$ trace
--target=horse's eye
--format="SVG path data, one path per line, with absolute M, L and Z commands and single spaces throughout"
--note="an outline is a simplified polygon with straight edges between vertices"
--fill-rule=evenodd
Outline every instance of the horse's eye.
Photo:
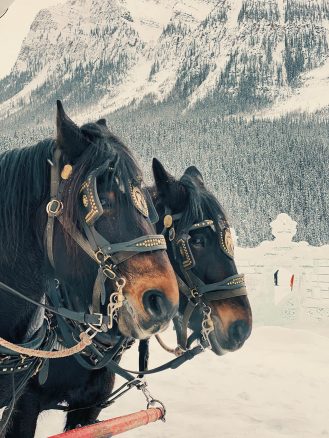
M 204 236 L 200 235 L 194 235 L 196 236 L 192 236 L 190 240 L 190 244 L 197 247 L 204 247 L 205 245 L 205 240 Z
M 100 199 L 101 205 L 104 206 L 108 206 L 109 203 L 107 199 Z

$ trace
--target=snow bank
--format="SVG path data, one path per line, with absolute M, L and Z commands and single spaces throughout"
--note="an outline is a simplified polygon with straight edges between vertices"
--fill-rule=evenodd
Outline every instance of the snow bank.
M 321 438 L 329 436 L 328 402 L 329 382 L 328 366 L 329 362 L 329 330 L 323 330 L 321 335 L 311 331 L 277 327 L 259 327 L 254 329 L 252 336 L 241 351 L 218 358 L 210 351 L 175 371 L 168 371 L 149 379 L 151 393 L 165 402 L 168 412 L 166 425 L 161 422 L 127 433 L 127 438 L 163 438 L 167 437 L 212 438 L 222 437 L 229 438 Z M 105 419 L 143 409 L 145 405 L 143 397 L 137 390 L 122 398 L 116 405 L 103 411 L 101 418 Z M 60 431 L 64 421 L 64 416 L 56 412 L 44 412 L 40 418 L 36 438 L 43 438 Z M 152 357 L 152 366 L 168 359 L 167 354 L 159 349 L 154 340 L 151 345 Z M 124 365 L 136 368 L 137 354 L 135 348 L 124 357 Z M 166 338 L 173 342 L 173 333 L 167 333 Z

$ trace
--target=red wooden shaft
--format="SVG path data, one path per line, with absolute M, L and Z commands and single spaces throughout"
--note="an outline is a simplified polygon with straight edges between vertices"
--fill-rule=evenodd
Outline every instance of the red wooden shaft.
M 162 418 L 164 413 L 161 408 L 149 408 L 151 409 L 144 410 L 124 416 L 117 417 L 112 419 L 100 422 L 93 425 L 87 426 L 53 436 L 47 437 L 50 438 L 109 438 L 127 431 L 158 420 Z

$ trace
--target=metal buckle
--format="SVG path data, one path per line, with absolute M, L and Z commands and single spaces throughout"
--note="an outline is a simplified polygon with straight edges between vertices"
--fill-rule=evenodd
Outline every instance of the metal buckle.
M 92 324 L 88 324 L 91 326 L 95 326 L 98 327 L 98 326 L 100 327 L 103 323 L 103 314 L 99 313 L 94 313 L 91 315 L 96 316 L 99 318 L 99 321 Z
M 98 263 L 101 265 L 107 260 L 111 257 L 110 256 L 103 253 L 104 252 L 100 249 L 96 252 L 95 253 L 95 257 Z
M 88 324 L 89 327 L 84 333 L 88 335 L 90 339 L 93 339 L 97 334 L 101 332 L 101 330 L 90 324 Z
M 176 357 L 179 357 L 183 355 L 186 351 L 186 349 L 185 349 L 178 344 L 176 348 L 174 349 L 174 353 Z
M 60 201 L 56 199 L 53 199 L 47 204 L 46 209 L 47 214 L 51 217 L 55 217 L 59 216 L 62 212 L 63 208 L 63 203 Z
M 200 295 L 199 294 L 198 290 L 195 288 L 191 288 L 190 291 L 191 292 L 191 296 L 195 299 L 195 298 L 199 298 Z

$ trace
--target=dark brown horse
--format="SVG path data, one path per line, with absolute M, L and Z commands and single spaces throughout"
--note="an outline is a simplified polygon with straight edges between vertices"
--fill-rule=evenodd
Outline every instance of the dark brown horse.
M 243 277 L 238 274 L 234 259 L 234 248 L 230 229 L 227 218 L 220 204 L 206 187 L 202 175 L 196 167 L 189 167 L 178 181 L 167 172 L 159 161 L 154 158 L 153 169 L 156 186 L 153 197 L 160 219 L 158 223 L 158 231 L 165 229 L 169 257 L 177 275 L 180 291 L 180 318 L 175 318 L 175 326 L 178 333 L 179 348 L 185 349 L 193 340 L 206 337 L 214 353 L 221 355 L 228 351 L 234 351 L 241 347 L 250 335 L 252 326 L 252 317 Z M 194 332 L 188 341 L 187 336 L 187 326 Z
M 102 278 L 103 282 L 98 303 L 101 310 L 91 316 L 103 315 L 109 321 L 108 304 L 120 278 L 123 289 L 123 301 L 117 315 L 117 323 L 112 324 L 110 331 L 114 338 L 118 332 L 127 337 L 145 338 L 166 327 L 178 308 L 178 289 L 174 273 L 163 247 L 163 241 L 157 236 L 149 217 L 149 206 L 143 194 L 142 175 L 131 153 L 107 128 L 103 120 L 78 127 L 65 114 L 62 105 L 58 102 L 56 140 L 45 140 L 32 147 L 10 151 L 0 156 L 0 281 L 18 290 L 25 296 L 41 303 L 54 277 L 64 290 L 73 311 L 89 314 L 94 305 L 93 291 L 97 290 L 95 279 Z M 74 359 L 53 360 L 46 386 L 39 386 L 37 378 L 31 380 L 16 405 L 10 428 L 5 436 L 12 437 L 33 437 L 38 413 L 52 403 L 65 399 L 79 403 L 94 397 L 94 393 L 112 384 L 104 379 L 101 371 L 92 374 L 82 369 Z M 0 336 L 16 344 L 24 344 L 39 335 L 44 313 L 33 304 L 0 289 Z M 0 408 L 9 404 L 14 390 L 25 375 L 24 366 L 17 362 L 19 372 L 10 374 L 4 364 L 9 358 L 0 348 L 1 363 L 0 388 Z M 53 227 L 49 226 L 49 217 L 55 217 Z M 58 199 L 54 199 L 54 187 Z M 47 242 L 46 249 L 44 242 L 45 234 Z M 36 369 L 39 362 L 32 364 Z M 86 242 L 81 246 L 78 240 Z M 110 264 L 114 259 L 117 265 Z M 21 415 L 26 409 L 27 415 Z

